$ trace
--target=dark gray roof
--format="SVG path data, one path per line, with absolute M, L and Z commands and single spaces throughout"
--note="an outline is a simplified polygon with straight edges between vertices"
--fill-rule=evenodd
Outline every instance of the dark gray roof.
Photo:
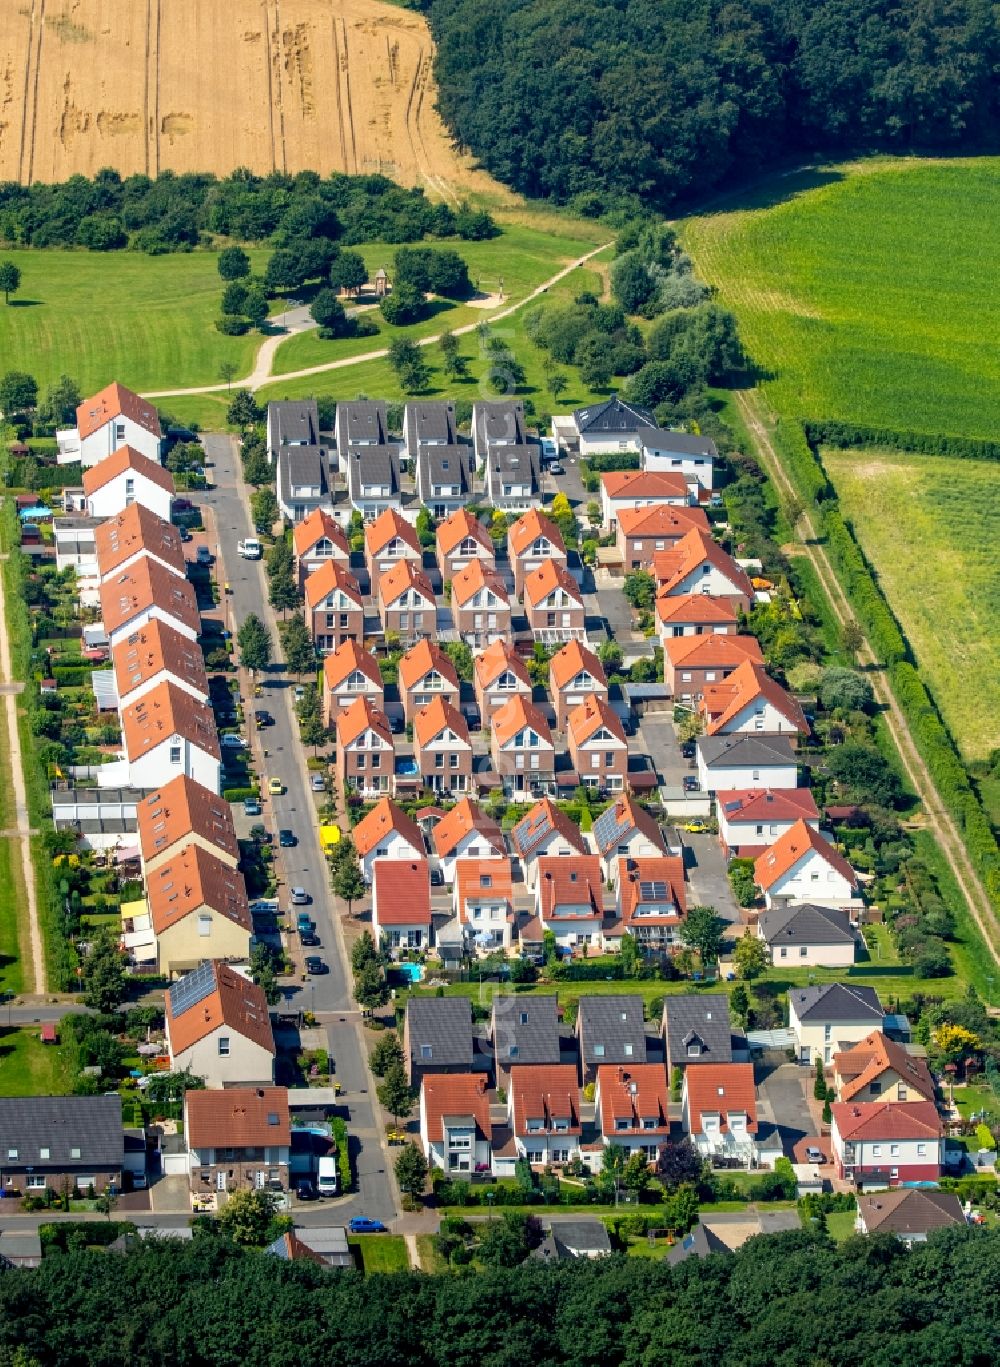
M 891 1233 L 902 1235 L 918 1235 L 953 1225 L 963 1226 L 965 1222 L 961 1201 L 955 1192 L 909 1188 L 858 1196 L 858 1209 L 868 1232 Z
M 277 460 L 277 474 L 279 490 L 279 501 L 289 508 L 293 502 L 293 486 L 319 487 L 319 495 L 305 496 L 305 500 L 311 507 L 329 498 L 329 488 L 325 455 L 321 448 L 314 446 L 286 446 L 279 449 Z M 298 501 L 303 501 L 302 496 L 298 496 Z
M 689 993 L 681 995 L 669 995 L 664 1000 L 664 1019 L 668 1058 L 671 1067 L 699 1063 L 727 1063 L 732 1061 L 732 1044 L 728 996 L 724 993 L 699 994 Z M 697 1057 L 689 1056 L 688 1049 L 691 1044 L 699 1044 L 701 1051 Z
M 294 444 L 319 445 L 319 426 L 318 409 L 315 398 L 297 401 L 276 401 L 268 404 L 268 415 L 271 419 L 277 446 L 290 443 Z
M 384 401 L 354 400 L 339 403 L 337 412 L 338 430 L 338 439 L 348 446 L 354 443 L 385 443 L 388 437 L 387 418 L 387 405 Z
M 855 943 L 856 936 L 847 914 L 840 910 L 812 904 L 801 904 L 771 908 L 763 912 L 758 921 L 764 938 L 771 947 L 777 944 L 796 945 L 835 945 Z
M 0 1098 L 0 1160 L 5 1168 L 47 1167 L 63 1171 L 80 1171 L 121 1168 L 125 1156 L 120 1097 L 116 1095 L 90 1097 L 80 1096 Z M 48 1159 L 41 1156 L 41 1148 L 49 1149 Z M 16 1158 L 10 1156 L 10 1150 L 17 1150 Z
M 663 430 L 652 426 L 641 428 L 637 434 L 639 441 L 645 449 L 656 451 L 674 452 L 680 455 L 697 455 L 715 458 L 718 453 L 714 442 L 709 438 L 681 432 Z
M 473 1044 L 471 1005 L 466 997 L 410 999 L 407 1004 L 407 1026 L 411 1060 L 426 1071 L 433 1071 L 436 1067 L 472 1066 Z
M 619 819 L 619 801 L 613 802 L 593 823 L 592 833 L 599 853 L 605 857 L 637 830 L 641 830 L 650 841 L 658 843 L 662 852 L 666 851 L 655 819 L 636 803 L 626 799 L 622 804 L 622 813 Z
M 676 1266 L 692 1257 L 704 1258 L 714 1253 L 731 1253 L 729 1247 L 710 1229 L 699 1221 L 689 1233 L 668 1252 L 666 1260 L 670 1266 Z
M 560 1220 L 552 1224 L 552 1233 L 558 1244 L 573 1253 L 611 1253 L 611 1245 L 607 1226 L 599 1219 L 580 1219 L 578 1220 Z
M 420 445 L 417 454 L 417 484 L 425 501 L 430 495 L 435 485 L 457 485 L 461 495 L 468 496 L 472 493 L 473 453 L 471 448 L 457 443 L 448 445 Z
M 361 496 L 362 481 L 389 487 L 389 498 L 398 495 L 400 487 L 399 448 L 394 445 L 351 447 L 347 453 L 348 480 L 351 497 L 355 500 Z
M 473 426 L 478 445 L 524 445 L 526 438 L 523 402 L 519 400 L 476 401 L 473 411 Z
M 799 1021 L 849 1023 L 872 1021 L 873 1027 L 882 1021 L 884 1014 L 876 990 L 870 987 L 832 983 L 810 986 L 802 989 L 794 988 L 789 990 L 789 1000 Z
M 505 480 L 523 481 L 526 475 L 530 476 L 530 491 L 535 492 L 539 489 L 539 447 L 533 443 L 524 443 L 516 445 L 490 447 L 487 476 L 491 484 L 495 482 L 501 483 Z
M 719 735 L 698 737 L 697 744 L 700 753 L 707 767 L 738 765 L 753 766 L 796 763 L 796 754 L 786 736 Z
M 502 995 L 494 998 L 491 1029 L 497 1065 L 505 1068 L 512 1065 L 545 1064 L 558 1064 L 560 1060 L 560 1047 L 558 1013 L 558 1000 L 555 995 L 529 996 Z
M 578 1032 L 584 1064 L 602 1066 L 606 1064 L 641 1063 L 646 1062 L 646 1040 L 643 1013 L 643 1000 L 640 996 L 622 995 L 604 996 L 581 996 L 578 1011 Z
M 574 421 L 578 432 L 596 435 L 603 433 L 637 433 L 640 429 L 655 428 L 655 417 L 651 411 L 640 406 L 629 404 L 614 394 L 603 403 L 582 408 L 574 412 Z
M 423 442 L 452 445 L 456 442 L 455 405 L 450 401 L 424 402 L 409 401 L 405 406 L 404 419 L 404 431 L 408 449 L 412 452 Z

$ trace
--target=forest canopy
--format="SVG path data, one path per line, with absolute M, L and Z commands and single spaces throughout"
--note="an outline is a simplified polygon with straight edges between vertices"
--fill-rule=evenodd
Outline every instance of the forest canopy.
M 494 175 L 526 194 L 570 202 L 585 196 L 637 195 L 661 209 L 695 198 L 737 176 L 748 177 L 790 156 L 875 150 L 967 153 L 995 145 L 1000 125 L 1000 86 L 995 77 L 1000 51 L 1000 11 L 984 0 L 639 0 L 421 0 L 437 44 L 436 68 L 441 112 L 455 135 Z

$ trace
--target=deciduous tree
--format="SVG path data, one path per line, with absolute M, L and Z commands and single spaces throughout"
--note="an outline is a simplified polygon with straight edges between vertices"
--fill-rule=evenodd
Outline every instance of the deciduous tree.
M 9 305 L 11 293 L 15 293 L 20 288 L 21 280 L 21 272 L 13 262 L 9 261 L 0 262 L 0 290 L 4 290 L 5 304 Z
M 238 631 L 237 640 L 240 651 L 241 662 L 244 667 L 255 673 L 267 668 L 271 661 L 272 645 L 270 635 L 265 624 L 257 614 L 251 613 L 245 618 Z

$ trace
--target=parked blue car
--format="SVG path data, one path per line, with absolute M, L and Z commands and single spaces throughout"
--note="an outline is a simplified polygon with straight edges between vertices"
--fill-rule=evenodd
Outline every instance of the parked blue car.
M 371 1234 L 383 1232 L 387 1232 L 387 1228 L 381 1221 L 365 1217 L 354 1217 L 349 1221 L 348 1228 L 351 1234 Z

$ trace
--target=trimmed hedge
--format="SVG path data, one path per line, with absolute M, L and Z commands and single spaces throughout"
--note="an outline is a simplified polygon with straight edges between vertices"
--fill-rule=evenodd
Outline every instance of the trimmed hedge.
M 773 435 L 776 448 L 782 457 L 782 463 L 802 499 L 807 503 L 820 503 L 836 496 L 815 451 L 806 440 L 802 424 L 792 420 L 780 419 L 776 425 Z
M 909 652 L 896 620 L 877 586 L 872 573 L 848 525 L 836 505 L 828 505 L 824 511 L 821 521 L 826 546 L 845 591 L 877 657 L 888 666 L 905 659 Z
M 1000 443 L 991 441 L 873 427 L 843 422 L 825 421 L 807 421 L 802 424 L 806 440 L 814 449 L 825 444 L 840 449 L 860 448 L 873 446 L 888 447 L 914 453 L 995 462 L 1000 462 Z

